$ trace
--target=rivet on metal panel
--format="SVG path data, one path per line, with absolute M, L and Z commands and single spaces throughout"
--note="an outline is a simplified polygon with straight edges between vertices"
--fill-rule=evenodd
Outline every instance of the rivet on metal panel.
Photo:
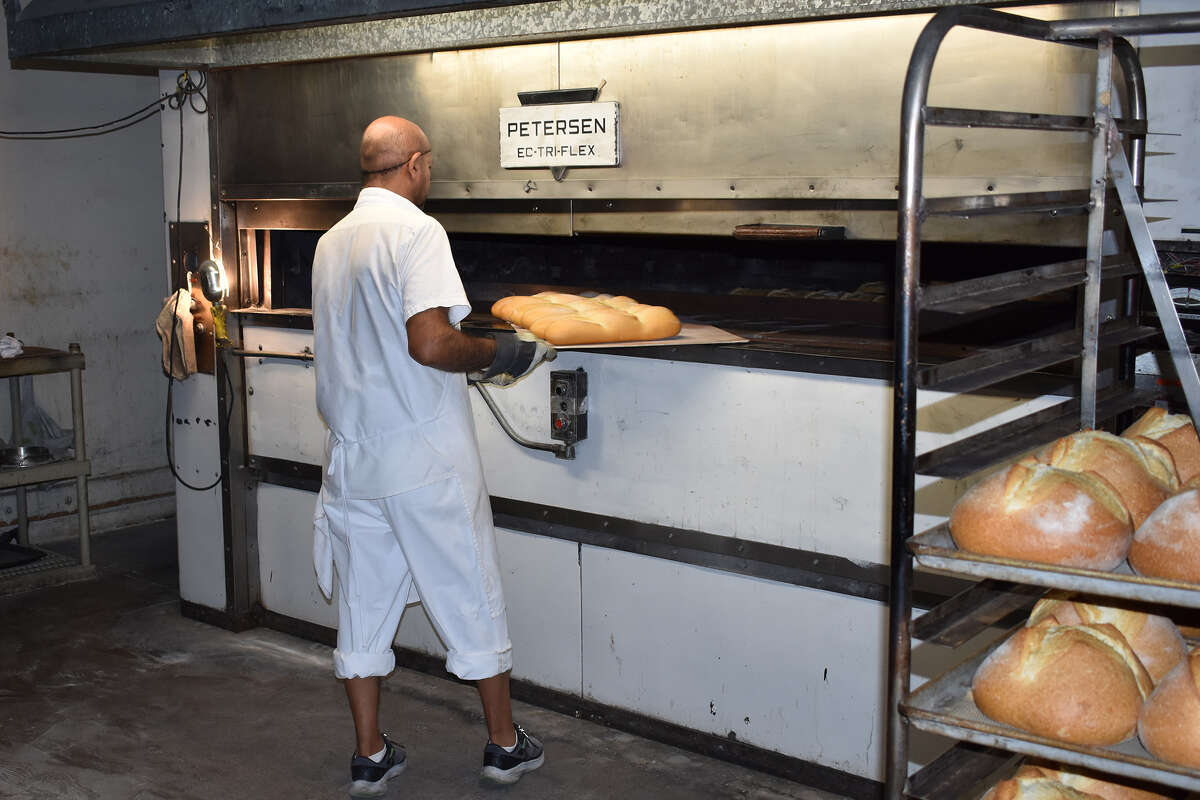
M 593 186 L 591 185 L 589 185 L 586 187 L 589 192 L 593 191 Z
M 253 395 L 254 391 L 252 387 L 248 387 L 247 390 L 248 395 Z
M 808 188 L 810 192 L 811 191 L 815 191 L 815 185 L 813 184 L 809 184 Z
M 527 180 L 526 184 L 523 186 L 523 190 L 527 193 L 538 189 L 537 184 L 532 180 Z
M 987 191 L 991 192 L 995 191 L 995 185 L 989 183 L 986 187 Z
M 660 185 L 656 185 L 655 188 L 656 191 L 662 191 L 662 186 Z
M 736 191 L 736 189 L 735 185 L 731 184 L 728 188 L 732 191 Z

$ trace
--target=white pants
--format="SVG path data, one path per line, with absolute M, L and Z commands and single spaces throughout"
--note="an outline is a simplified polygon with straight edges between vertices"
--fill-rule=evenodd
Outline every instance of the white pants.
M 333 560 L 338 578 L 339 630 L 333 665 L 338 678 L 381 676 L 393 671 L 395 663 L 391 646 L 407 602 L 421 601 L 448 651 L 446 668 L 464 681 L 492 677 L 511 668 L 511 653 L 489 499 L 482 485 L 469 496 L 457 474 L 416 489 L 377 500 L 332 499 L 323 490 L 318 501 L 317 519 L 324 513 L 332 539 Z

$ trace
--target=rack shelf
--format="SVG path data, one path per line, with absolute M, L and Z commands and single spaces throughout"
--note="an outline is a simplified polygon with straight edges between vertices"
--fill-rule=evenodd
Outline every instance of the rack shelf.
M 943 524 L 911 538 L 909 547 L 919 567 L 928 569 L 941 570 L 972 577 L 1011 581 L 1128 600 L 1200 608 L 1200 585 L 1135 575 L 1125 563 L 1116 571 L 1111 572 L 1059 566 L 972 553 L 958 549 L 953 542 L 947 525 Z
M 1154 781 L 1193 791 L 1200 790 L 1200 770 L 1158 760 L 1149 754 L 1134 737 L 1111 747 L 1095 747 L 1072 744 L 1036 735 L 993 721 L 980 712 L 971 698 L 971 682 L 977 668 L 991 651 L 993 647 L 960 664 L 942 676 L 928 682 L 913 693 L 902 708 L 914 727 L 949 737 L 1134 779 Z

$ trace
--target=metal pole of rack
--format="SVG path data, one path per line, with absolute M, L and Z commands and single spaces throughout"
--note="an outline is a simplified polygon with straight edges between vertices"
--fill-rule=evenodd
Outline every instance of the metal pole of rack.
M 1143 71 L 1136 51 L 1125 38 L 1113 38 L 1113 56 L 1120 67 L 1126 88 L 1124 102 L 1128 107 L 1122 109 L 1122 116 L 1127 121 L 1145 121 L 1147 117 L 1146 104 L 1146 91 Z M 1146 145 L 1146 133 L 1129 133 L 1125 136 L 1129 164 L 1139 199 L 1144 196 L 1144 169 Z M 1136 319 L 1139 313 L 1141 283 L 1137 277 L 1124 278 L 1121 295 L 1122 317 Z M 1134 345 L 1126 345 L 1121 350 L 1119 380 L 1129 384 L 1134 383 L 1136 354 Z
M 911 598 L 912 558 L 906 546 L 914 531 L 917 383 L 918 294 L 920 267 L 920 227 L 925 213 L 922 186 L 925 112 L 933 63 L 945 35 L 956 26 L 971 27 L 1043 40 L 1049 32 L 1044 22 L 974 7 L 943 8 L 925 27 L 915 45 L 906 76 L 902 103 L 899 184 L 899 205 L 895 302 L 893 433 L 889 609 L 889 674 L 887 703 L 888 745 L 885 773 L 886 795 L 889 800 L 903 799 L 908 771 L 908 722 L 899 708 L 908 696 L 911 666 Z
M 74 457 L 77 462 L 86 460 L 83 395 L 82 390 L 82 367 L 76 367 L 71 370 L 71 389 L 73 416 Z M 79 528 L 80 564 L 85 567 L 90 565 L 90 508 L 88 494 L 87 475 L 81 474 L 76 477 L 77 488 L 76 507 L 79 518 L 78 522 Z M 69 351 L 74 354 L 81 354 L 81 349 L 79 343 L 69 343 Z

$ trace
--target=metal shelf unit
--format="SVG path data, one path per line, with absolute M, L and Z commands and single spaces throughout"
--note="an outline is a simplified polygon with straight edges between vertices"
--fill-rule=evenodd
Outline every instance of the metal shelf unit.
M 1153 401 L 1153 395 L 1133 389 L 1131 346 L 1160 331 L 1137 323 L 1137 288 L 1132 277 L 1141 274 L 1155 304 L 1194 419 L 1200 416 L 1200 384 L 1140 208 L 1147 117 L 1145 87 L 1136 51 L 1122 36 L 1200 31 L 1200 13 L 1047 22 L 976 7 L 955 7 L 938 12 L 920 35 L 910 62 L 903 96 L 896 287 L 887 754 L 886 795 L 889 799 L 975 796 L 989 775 L 1013 764 L 1024 753 L 1126 777 L 1200 791 L 1200 771 L 1155 760 L 1135 740 L 1110 748 L 1087 748 L 1039 737 L 989 720 L 976 709 L 969 695 L 971 677 L 983 653 L 910 693 L 912 638 L 954 647 L 989 627 L 1016 623 L 1049 587 L 1200 609 L 1200 586 L 1136 576 L 1128 572 L 1104 573 L 958 552 L 945 524 L 914 537 L 915 475 L 962 478 Z M 927 106 L 932 66 L 944 37 L 956 26 L 1095 50 L 1098 54 L 1093 116 L 1077 117 Z M 1083 191 L 927 199 L 923 194 L 924 137 L 926 125 L 1088 132 L 1092 135 L 1090 185 Z M 1086 258 L 937 286 L 920 286 L 921 225 L 927 217 L 948 215 L 965 219 L 1011 214 L 1088 214 Z M 918 456 L 916 449 L 917 389 L 970 392 L 1047 366 L 1077 361 L 1078 387 L 1075 399 Z M 950 363 L 922 364 L 918 358 L 918 319 L 921 309 L 971 315 L 1056 289 L 1082 287 L 1076 330 L 990 348 Z M 917 566 L 983 580 L 915 621 L 911 620 L 914 558 Z M 910 777 L 907 771 L 909 726 L 960 740 L 949 753 Z M 1117 385 L 1098 391 L 1098 353 L 1111 348 L 1123 353 Z M 1121 280 L 1119 319 L 1101 324 L 1101 282 Z M 1112 117 L 1113 63 L 1119 64 L 1125 85 L 1125 119 Z M 1105 228 L 1115 226 L 1131 252 L 1104 255 Z
M 0 469 L 0 490 L 16 489 L 18 517 L 18 543 L 29 546 L 27 506 L 24 487 L 45 482 L 75 479 L 77 489 L 77 504 L 80 555 L 78 563 L 64 565 L 61 558 L 49 558 L 35 566 L 14 568 L 0 572 L 0 581 L 29 583 L 29 587 L 45 584 L 45 574 L 49 569 L 69 573 L 68 581 L 91 576 L 89 510 L 87 478 L 90 473 L 90 463 L 85 452 L 82 376 L 86 361 L 78 343 L 70 343 L 68 351 L 28 346 L 20 356 L 0 360 L 0 377 L 9 379 L 12 416 L 12 431 L 19 431 L 21 427 L 21 399 L 18 381 L 23 376 L 70 372 L 73 424 L 73 453 L 71 457 L 37 465 Z

